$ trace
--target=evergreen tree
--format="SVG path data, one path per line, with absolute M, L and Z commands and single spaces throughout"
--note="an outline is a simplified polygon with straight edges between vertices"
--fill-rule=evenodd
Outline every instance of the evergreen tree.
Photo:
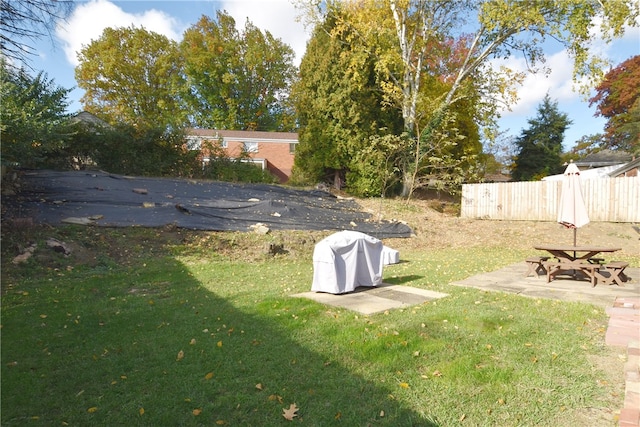
M 336 187 L 347 186 L 351 193 L 361 195 L 380 194 L 379 173 L 373 173 L 357 155 L 370 144 L 369 137 L 376 134 L 400 133 L 402 129 L 401 117 L 396 110 L 383 108 L 383 100 L 380 88 L 375 77 L 375 59 L 348 30 L 333 38 L 329 33 L 336 24 L 334 16 L 329 16 L 322 26 L 317 27 L 309 42 L 300 66 L 300 79 L 294 87 L 292 95 L 300 126 L 299 143 L 296 148 L 295 169 L 295 179 L 304 182 L 330 181 Z M 355 58 L 359 59 L 357 65 L 352 64 Z
M 557 102 L 552 102 L 548 93 L 537 109 L 537 117 L 528 120 L 529 128 L 522 131 L 516 142 L 518 153 L 515 159 L 512 175 L 512 181 L 540 180 L 542 177 L 563 172 L 561 154 L 563 149 L 562 145 L 565 131 L 572 122 L 568 119 L 568 115 L 558 111 Z

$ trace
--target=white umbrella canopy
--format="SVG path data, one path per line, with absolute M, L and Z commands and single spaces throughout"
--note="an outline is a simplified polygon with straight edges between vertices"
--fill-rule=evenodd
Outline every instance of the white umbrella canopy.
M 574 163 L 570 163 L 565 170 L 562 185 L 562 189 L 558 214 L 558 218 L 557 222 L 565 226 L 574 230 L 574 247 L 576 244 L 576 229 L 582 227 L 590 222 L 581 189 L 580 182 L 580 170 Z

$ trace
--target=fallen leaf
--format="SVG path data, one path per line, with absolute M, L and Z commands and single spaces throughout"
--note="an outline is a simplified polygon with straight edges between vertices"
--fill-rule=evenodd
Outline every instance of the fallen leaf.
M 194 345 L 196 344 L 196 340 L 194 337 L 192 340 L 191 338 L 190 345 Z
M 441 377 L 442 375 L 442 374 L 439 370 L 435 370 L 437 371 L 434 371 L 432 375 L 434 376 Z
M 221 348 L 223 345 L 222 341 L 218 341 L 217 343 L 217 347 Z
M 212 379 L 214 375 L 213 372 L 210 372 L 205 375 L 205 379 L 208 380 Z
M 399 384 L 401 388 L 405 388 L 405 389 L 409 388 L 409 384 L 405 382 L 402 382 Z
M 197 408 L 192 411 L 192 412 L 194 416 L 199 416 L 201 414 L 202 410 L 198 408 Z
M 268 397 L 269 402 L 270 401 L 277 401 L 282 404 L 283 403 L 283 399 L 282 397 L 278 395 L 273 394 Z
M 222 420 L 217 420 L 216 423 L 216 425 L 225 425 L 226 423 L 226 421 Z
M 177 355 L 176 361 L 179 361 L 183 359 L 184 358 L 184 354 L 183 350 L 180 350 Z
M 292 420 L 297 416 L 296 412 L 297 412 L 299 408 L 297 407 L 295 403 L 292 403 L 288 409 L 287 408 L 283 408 L 283 417 L 288 420 Z
M 385 416 L 385 414 L 384 410 L 381 410 L 379 415 L 381 418 Z
M 260 383 L 259 383 L 255 385 L 255 388 L 258 390 L 263 390 L 263 385 Z
M 139 415 L 143 415 L 145 412 L 144 408 L 141 407 L 139 410 Z
M 96 407 L 91 407 L 87 409 L 87 412 L 90 413 L 94 413 L 99 409 Z

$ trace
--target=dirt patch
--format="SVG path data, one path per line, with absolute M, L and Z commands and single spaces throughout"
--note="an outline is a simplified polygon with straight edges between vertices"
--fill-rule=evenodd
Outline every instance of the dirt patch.
M 542 243 L 573 244 L 573 231 L 553 222 L 525 221 L 510 221 L 463 219 L 451 214 L 438 212 L 432 208 L 433 201 L 417 200 L 408 203 L 400 201 L 386 202 L 381 205 L 380 200 L 359 200 L 360 205 L 375 217 L 392 218 L 404 221 L 414 230 L 415 237 L 408 239 L 386 239 L 396 250 L 424 248 L 429 249 L 492 246 L 514 249 L 533 250 L 533 245 Z M 621 247 L 622 251 L 615 253 L 623 256 L 640 257 L 640 234 L 628 223 L 615 223 L 593 222 L 577 230 L 577 244 L 582 245 L 595 244 L 605 246 Z

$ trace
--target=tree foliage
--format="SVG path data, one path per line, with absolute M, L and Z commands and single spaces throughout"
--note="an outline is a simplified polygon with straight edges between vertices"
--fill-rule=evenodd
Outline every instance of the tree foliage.
M 185 94 L 191 109 L 192 118 L 196 126 L 220 129 L 255 130 L 290 130 L 294 127 L 291 109 L 287 99 L 291 83 L 295 77 L 296 69 L 293 64 L 294 52 L 290 47 L 267 32 L 263 32 L 247 20 L 243 32 L 237 31 L 235 20 L 225 12 L 218 11 L 215 20 L 205 16 L 185 32 L 181 47 L 185 60 L 185 72 L 188 79 L 189 91 Z
M 372 182 L 377 179 L 362 168 L 364 164 L 357 156 L 366 145 L 370 136 L 379 133 L 400 132 L 402 128 L 400 117 L 395 111 L 382 108 L 383 100 L 375 78 L 373 57 L 365 51 L 351 33 L 345 32 L 339 37 L 331 37 L 328 33 L 336 23 L 330 17 L 323 26 L 316 28 L 307 46 L 307 50 L 300 66 L 300 78 L 292 92 L 301 129 L 295 160 L 296 175 L 304 174 L 311 182 L 329 181 L 339 188 L 346 184 L 352 192 L 362 195 L 379 194 L 380 186 Z M 358 57 L 358 65 L 353 65 L 354 57 Z
M 565 131 L 571 123 L 566 114 L 558 111 L 557 102 L 552 101 L 547 94 L 537 109 L 537 117 L 528 120 L 529 128 L 522 131 L 516 142 L 518 149 L 511 178 L 516 181 L 538 180 L 545 176 L 562 173 L 562 160 L 561 156 L 563 149 L 562 144 Z
M 607 41 L 624 34 L 625 25 L 637 26 L 636 18 L 640 15 L 640 4 L 632 0 L 622 0 L 615 2 L 602 2 L 594 0 L 580 0 L 568 2 L 541 0 L 533 3 L 514 0 L 477 1 L 473 0 L 366 0 L 348 3 L 351 14 L 339 21 L 341 25 L 333 34 L 338 34 L 348 27 L 356 34 L 369 51 L 377 55 L 377 72 L 386 83 L 384 89 L 387 100 L 402 112 L 405 130 L 411 135 L 421 134 L 415 153 L 428 153 L 436 142 L 431 139 L 453 105 L 466 97 L 465 84 L 471 79 L 475 80 L 473 86 L 483 94 L 482 101 L 498 98 L 514 101 L 514 85 L 524 77 L 506 69 L 494 71 L 487 62 L 493 58 L 505 58 L 517 53 L 523 54 L 533 71 L 545 62 L 541 45 L 548 40 L 559 41 L 574 61 L 573 75 L 575 81 L 586 81 L 585 90 L 601 77 L 604 60 L 588 48 L 591 41 L 598 36 Z M 434 67 L 445 71 L 437 74 L 444 76 L 449 88 L 437 106 L 430 111 L 419 111 L 423 70 Z M 312 20 L 336 12 L 339 0 L 323 2 L 302 2 Z M 476 117 L 491 128 L 495 123 L 497 111 L 494 102 L 485 102 L 478 108 Z M 450 45 L 464 41 L 464 48 L 456 55 L 439 55 Z M 406 180 L 410 180 L 421 166 L 417 159 L 405 173 Z M 424 112 L 422 129 L 417 128 L 417 117 Z M 442 62 L 428 63 L 432 55 L 437 58 L 443 58 Z M 390 44 L 389 33 L 394 33 L 394 41 Z M 461 27 L 470 33 L 466 35 L 461 33 Z
M 120 122 L 142 128 L 152 128 L 166 126 L 181 127 L 186 117 L 180 96 L 184 83 L 181 66 L 182 60 L 177 44 L 164 36 L 141 28 L 129 28 L 106 28 L 100 38 L 85 46 L 78 55 L 80 63 L 75 72 L 78 86 L 86 91 L 81 100 L 86 111 L 90 112 L 113 124 Z
M 640 149 L 640 55 L 637 55 L 623 62 L 608 72 L 601 83 L 596 88 L 596 95 L 590 99 L 590 105 L 597 104 L 597 116 L 603 116 L 608 120 L 605 126 L 605 143 L 603 148 L 621 149 L 638 154 Z
M 478 111 L 474 102 L 459 102 L 454 111 L 444 114 L 438 127 L 433 129 L 434 143 L 427 149 L 418 149 L 403 119 L 403 92 L 398 88 L 395 74 L 388 71 L 402 66 L 392 54 L 395 37 L 390 11 L 376 3 L 362 2 L 357 5 L 341 3 L 329 5 L 336 9 L 325 15 L 325 22 L 317 26 L 301 65 L 300 81 L 296 88 L 296 105 L 301 128 L 300 137 L 301 144 L 296 156 L 297 169 L 309 172 L 317 180 L 321 174 L 345 170 L 346 185 L 353 193 L 370 195 L 383 193 L 409 174 L 416 188 L 437 182 L 444 183 L 447 172 L 472 163 L 472 155 L 481 150 L 477 125 L 475 119 Z M 423 83 L 417 95 L 416 112 L 412 119 L 419 133 L 429 116 L 425 113 L 436 107 L 451 86 L 446 81 L 448 69 L 436 59 L 425 61 L 418 78 Z M 391 25 L 386 32 L 378 31 L 374 34 L 363 35 L 362 30 L 367 28 L 363 21 L 376 22 L 375 30 L 384 19 Z M 455 44 L 438 45 L 444 57 L 456 50 Z M 478 92 L 470 84 L 466 89 L 471 101 L 479 99 Z M 437 170 L 442 176 L 442 181 L 432 179 Z M 375 46 L 368 44 L 369 38 L 375 37 Z M 420 164 L 420 168 L 410 168 L 411 164 Z M 360 8 L 363 3 L 368 7 L 366 11 Z M 438 52 L 432 50 L 435 59 Z
M 2 163 L 16 164 L 25 167 L 60 167 L 66 160 L 64 154 L 70 138 L 69 116 L 66 111 L 69 104 L 67 98 L 70 90 L 58 86 L 42 72 L 33 77 L 25 70 L 6 66 L 5 61 L 0 61 L 0 96 L 2 103 L 0 110 L 0 129 L 2 136 Z

